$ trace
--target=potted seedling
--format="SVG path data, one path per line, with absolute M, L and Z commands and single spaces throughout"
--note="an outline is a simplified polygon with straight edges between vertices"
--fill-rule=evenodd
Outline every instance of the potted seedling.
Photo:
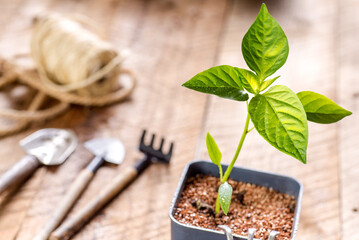
M 194 239 L 199 240 L 224 240 L 224 234 L 219 230 L 218 225 L 223 224 L 233 229 L 235 239 L 244 239 L 240 236 L 248 236 L 248 228 L 257 228 L 256 238 L 266 239 L 272 229 L 280 232 L 276 239 L 294 239 L 298 221 L 302 189 L 301 184 L 293 178 L 269 173 L 234 167 L 246 136 L 254 129 L 269 143 L 279 150 L 305 163 L 308 139 L 308 121 L 325 124 L 337 122 L 351 113 L 323 95 L 310 91 L 295 93 L 285 85 L 273 85 L 278 77 L 273 74 L 284 65 L 288 56 L 289 50 L 287 37 L 278 23 L 269 13 L 264 3 L 256 19 L 242 40 L 242 54 L 250 70 L 226 65 L 213 67 L 198 74 L 183 84 L 186 88 L 245 103 L 247 114 L 244 128 L 237 149 L 229 166 L 221 164 L 222 155 L 213 137 L 207 132 L 206 141 L 209 156 L 213 163 L 202 161 L 192 162 L 186 167 L 170 210 L 170 215 L 172 222 L 172 240 Z M 250 129 L 250 122 L 254 127 Z

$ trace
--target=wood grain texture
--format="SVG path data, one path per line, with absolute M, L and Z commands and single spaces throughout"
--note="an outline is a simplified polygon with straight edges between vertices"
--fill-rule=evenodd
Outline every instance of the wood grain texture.
M 63 0 L 1 0 L 0 31 L 0 51 L 2 56 L 13 60 L 15 55 L 29 53 L 29 46 L 32 18 L 40 13 L 49 11 L 67 14 L 79 13 L 87 15 L 103 29 L 104 34 L 117 49 L 130 48 L 133 54 L 124 62 L 125 67 L 135 70 L 139 76 L 139 84 L 132 97 L 123 103 L 104 108 L 86 108 L 74 106 L 65 114 L 52 121 L 35 123 L 25 132 L 0 140 L 0 172 L 1 174 L 25 154 L 17 145 L 19 140 L 38 129 L 46 127 L 71 128 L 78 134 L 80 143 L 95 137 L 118 137 L 124 142 L 127 154 L 124 163 L 119 168 L 108 166 L 102 167 L 68 216 L 71 217 L 97 195 L 100 190 L 126 167 L 131 166 L 141 156 L 136 149 L 143 128 L 176 143 L 173 159 L 169 166 L 153 165 L 127 189 L 87 224 L 73 239 L 78 240 L 98 239 L 115 240 L 121 239 L 170 240 L 170 222 L 168 216 L 168 209 L 180 175 L 185 163 L 195 158 L 208 158 L 205 149 L 205 132 L 210 131 L 222 149 L 224 162 L 230 162 L 243 127 L 245 110 L 243 104 L 204 95 L 179 86 L 198 72 L 215 65 L 228 64 L 245 67 L 240 48 L 243 35 L 253 21 L 262 1 L 230 0 L 151 0 L 91 0 L 85 1 Z M 357 80 L 359 26 L 357 12 L 359 8 L 357 0 L 300 0 L 274 0 L 267 3 L 270 12 L 283 27 L 289 39 L 290 49 L 288 61 L 279 73 L 278 83 L 287 85 L 295 91 L 312 90 L 326 95 L 355 113 L 338 124 L 328 125 L 309 124 L 310 135 L 307 166 L 279 152 L 268 144 L 254 131 L 248 134 L 238 165 L 286 174 L 298 178 L 304 185 L 304 196 L 297 240 L 314 239 L 318 240 L 357 239 L 359 222 L 358 201 L 359 187 L 358 156 L 358 119 L 356 112 L 359 106 Z M 80 146 L 61 167 L 40 168 L 22 187 L 10 189 L 8 193 L 0 195 L 0 240 L 30 240 L 37 234 L 51 216 L 54 209 L 80 171 L 91 159 L 91 155 L 84 147 Z M 21 64 L 32 64 L 26 56 L 15 61 Z M 1 105 L 6 105 L 0 93 Z
M 357 14 L 359 7 L 359 1 L 348 0 L 339 2 L 338 10 L 340 14 L 338 21 L 339 32 L 338 45 L 338 63 L 339 71 L 338 76 L 337 93 L 338 99 L 342 105 L 346 107 L 353 112 L 352 116 L 339 124 L 339 128 L 338 143 L 340 160 L 340 185 L 342 232 L 342 239 L 359 239 L 359 234 L 358 230 L 359 222 L 359 159 L 358 161 L 359 151 L 358 145 L 359 139 L 359 91 L 358 78 L 356 73 L 359 65 L 359 47 L 358 43 L 359 35 L 359 18 Z

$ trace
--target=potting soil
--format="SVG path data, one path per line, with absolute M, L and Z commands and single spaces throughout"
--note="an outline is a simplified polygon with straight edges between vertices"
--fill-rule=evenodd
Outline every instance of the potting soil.
M 230 208 L 227 216 L 221 211 L 219 214 L 215 215 L 214 211 L 218 188 L 220 184 L 220 179 L 212 176 L 199 175 L 189 179 L 184 190 L 180 201 L 176 209 L 174 216 L 179 222 L 200 227 L 223 231 L 216 226 L 221 225 L 228 225 L 236 235 L 248 236 L 248 228 L 256 228 L 255 238 L 266 240 L 272 230 L 280 232 L 275 240 L 289 240 L 292 232 L 296 202 L 293 196 L 286 194 L 280 193 L 270 188 L 254 185 L 254 184 L 239 182 L 229 179 L 228 182 L 233 188 L 232 198 Z

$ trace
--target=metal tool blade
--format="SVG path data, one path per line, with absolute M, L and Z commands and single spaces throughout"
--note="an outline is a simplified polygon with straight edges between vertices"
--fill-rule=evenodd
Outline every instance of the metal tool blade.
M 119 164 L 123 161 L 125 154 L 125 149 L 122 143 L 122 142 L 117 139 L 111 138 L 95 138 L 84 143 L 84 146 L 95 155 L 97 156 L 99 155 L 103 155 L 103 158 L 108 162 L 115 164 Z
M 69 130 L 52 128 L 48 128 L 46 129 L 42 129 L 36 132 L 21 140 L 19 144 L 24 150 L 27 154 L 35 156 L 37 159 L 45 165 L 58 165 L 64 162 L 68 157 L 75 149 L 77 145 L 77 138 L 73 131 Z

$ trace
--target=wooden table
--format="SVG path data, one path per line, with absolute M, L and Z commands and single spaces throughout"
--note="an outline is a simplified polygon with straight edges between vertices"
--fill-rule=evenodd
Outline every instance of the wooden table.
M 45 127 L 72 128 L 78 135 L 81 143 L 94 137 L 105 136 L 117 137 L 123 140 L 127 152 L 125 162 L 121 167 L 108 166 L 101 168 L 91 184 L 71 213 L 76 212 L 116 175 L 120 174 L 122 166 L 132 164 L 142 156 L 135 149 L 143 128 L 176 142 L 175 154 L 169 167 L 158 165 L 153 166 L 93 219 L 74 239 L 104 239 L 109 240 L 128 239 L 170 239 L 170 221 L 168 217 L 168 209 L 180 175 L 185 164 L 194 159 L 207 158 L 204 137 L 208 130 L 213 135 L 224 153 L 224 161 L 228 163 L 233 155 L 244 121 L 244 104 L 190 91 L 180 85 L 198 72 L 215 65 L 228 64 L 245 67 L 245 63 L 241 55 L 241 39 L 259 11 L 261 1 L 246 0 L 152 0 L 92 0 L 86 1 L 16 0 L 8 1 L 2 0 L 0 6 L 0 54 L 8 58 L 28 52 L 32 18 L 37 14 L 44 11 L 85 14 L 103 26 L 110 42 L 119 49 L 130 48 L 133 53 L 124 64 L 133 69 L 139 74 L 139 84 L 134 94 L 126 102 L 105 108 L 87 108 L 74 106 L 65 114 L 51 121 L 35 124 L 26 131 L 0 140 L 0 172 L 5 171 L 24 154 L 17 143 L 21 139 L 36 130 Z M 310 134 L 307 166 L 277 151 L 267 143 L 254 131 L 248 136 L 238 162 L 242 166 L 290 175 L 299 179 L 304 184 L 304 196 L 297 240 L 359 239 L 359 127 L 358 123 L 359 99 L 358 69 L 359 65 L 359 2 L 355 0 L 288 0 L 268 1 L 269 12 L 280 22 L 288 37 L 290 45 L 290 55 L 278 81 L 291 87 L 294 91 L 311 90 L 327 95 L 355 114 L 334 125 L 309 124 Z M 68 161 L 60 167 L 43 168 L 21 187 L 15 195 L 1 198 L 0 215 L 0 240 L 30 240 L 46 222 L 79 171 L 89 162 L 91 155 L 81 144 Z

